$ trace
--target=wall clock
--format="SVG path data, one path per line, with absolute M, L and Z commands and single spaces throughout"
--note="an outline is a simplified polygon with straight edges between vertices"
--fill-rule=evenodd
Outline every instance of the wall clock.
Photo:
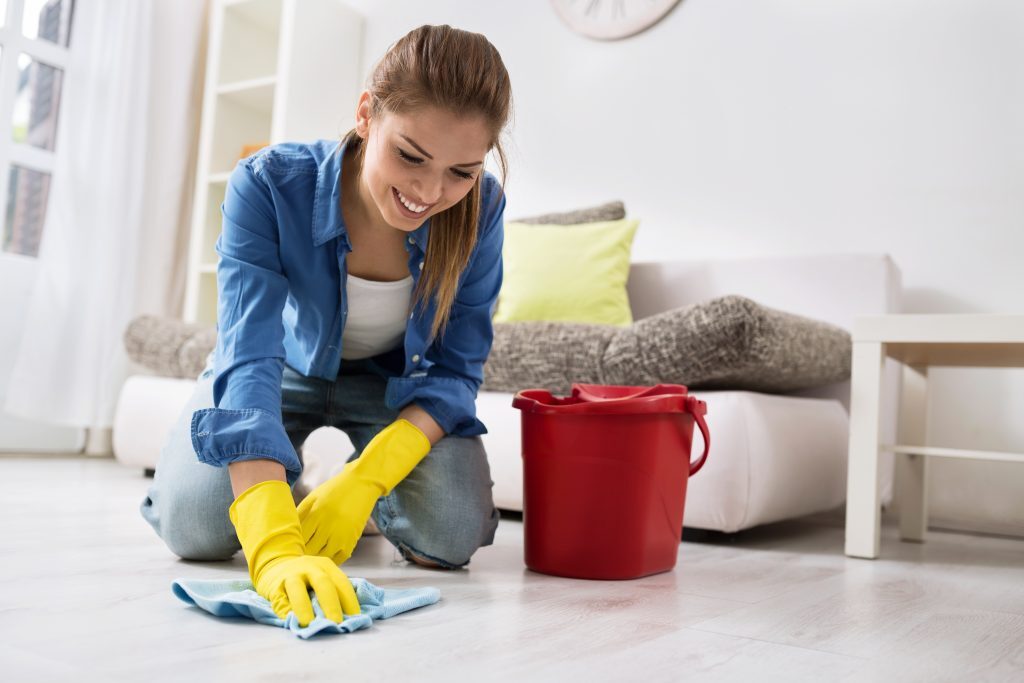
M 624 38 L 641 32 L 658 23 L 680 0 L 550 0 L 558 16 L 573 30 L 588 37 L 604 40 L 612 40 Z

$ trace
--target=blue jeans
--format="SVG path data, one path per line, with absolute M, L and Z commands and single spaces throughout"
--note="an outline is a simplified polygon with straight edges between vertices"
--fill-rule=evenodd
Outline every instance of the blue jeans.
M 386 496 L 380 497 L 371 515 L 381 533 L 410 561 L 414 555 L 450 569 L 463 567 L 478 548 L 492 543 L 500 516 L 493 502 L 490 470 L 480 436 L 462 437 L 447 435 L 435 444 L 426 458 Z M 227 510 L 234 500 L 228 470 L 199 462 L 193 449 L 189 430 L 193 411 L 213 406 L 211 365 L 209 359 L 191 398 L 171 432 L 161 452 L 153 482 L 140 506 L 141 514 L 174 553 L 187 560 L 218 560 L 230 558 L 241 548 Z M 396 354 L 390 353 L 359 361 L 343 360 L 336 382 L 304 376 L 285 364 L 282 385 L 282 420 L 301 461 L 303 442 L 312 431 L 326 424 L 345 431 L 357 451 L 345 459 L 356 459 L 374 436 L 398 418 L 398 411 L 387 408 L 383 401 L 388 377 L 397 374 L 394 363 L 402 363 L 400 348 Z

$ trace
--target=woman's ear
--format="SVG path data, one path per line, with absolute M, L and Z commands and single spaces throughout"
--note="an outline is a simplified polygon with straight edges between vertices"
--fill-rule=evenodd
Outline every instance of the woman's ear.
M 368 90 L 364 90 L 360 95 L 356 110 L 356 122 L 355 129 L 357 134 L 363 139 L 367 139 L 369 131 L 369 124 L 371 116 L 371 108 L 372 96 Z

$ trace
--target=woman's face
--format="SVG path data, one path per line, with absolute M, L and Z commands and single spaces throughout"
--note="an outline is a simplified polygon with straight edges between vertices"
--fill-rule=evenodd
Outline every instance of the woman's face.
M 361 196 L 368 194 L 380 215 L 388 225 L 406 232 L 414 231 L 429 217 L 445 210 L 459 202 L 472 188 L 479 174 L 483 172 L 483 162 L 489 148 L 490 134 L 482 116 L 459 117 L 447 111 L 431 107 L 404 114 L 384 112 L 370 119 L 368 94 L 364 94 L 357 112 L 357 131 L 366 142 L 361 178 Z

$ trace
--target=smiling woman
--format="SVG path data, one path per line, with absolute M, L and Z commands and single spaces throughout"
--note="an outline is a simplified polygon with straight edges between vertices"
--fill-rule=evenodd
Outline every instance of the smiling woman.
M 512 89 L 498 50 L 483 36 L 444 26 L 422 26 L 400 39 L 375 66 L 356 104 L 354 128 L 340 141 L 274 144 L 241 161 L 231 175 L 222 208 L 223 228 L 217 242 L 218 338 L 191 401 L 162 452 L 142 514 L 174 552 L 187 559 L 227 559 L 241 546 L 255 587 L 282 619 L 293 610 L 303 626 L 314 617 L 308 590 L 313 588 L 326 616 L 336 622 L 359 608 L 341 569 L 370 519 L 406 559 L 422 565 L 450 569 L 464 567 L 478 548 L 492 543 L 498 520 L 487 457 L 479 436 L 487 430 L 476 416 L 475 401 L 493 339 L 492 314 L 501 284 L 504 194 L 499 181 L 483 169 L 486 155 L 494 151 L 504 176 L 506 163 L 499 139 L 509 117 Z M 291 489 L 302 469 L 301 444 L 312 431 L 325 424 L 346 432 L 356 449 L 338 474 L 315 488 L 296 507 Z
M 401 233 L 417 230 L 427 218 L 436 217 L 432 224 L 444 223 L 445 213 L 466 199 L 483 171 L 483 160 L 490 146 L 490 134 L 484 118 L 478 114 L 457 114 L 431 105 L 409 113 L 373 112 L 370 92 L 363 92 L 357 110 L 357 127 L 347 137 L 345 167 L 343 174 L 342 208 L 354 247 L 349 272 L 360 272 L 379 273 L 380 269 L 374 262 L 382 257 L 378 249 L 362 248 L 368 242 L 376 243 L 389 233 L 398 237 L 397 247 L 402 248 Z M 439 259 L 427 272 L 454 270 L 453 255 L 443 247 L 438 249 Z M 466 226 L 446 228 L 472 244 L 474 233 Z M 403 249 L 398 249 L 396 261 L 400 272 L 404 262 Z
M 395 44 L 375 66 L 357 106 L 356 127 L 345 136 L 346 147 L 354 150 L 352 176 L 358 176 L 359 200 L 367 210 L 367 219 L 403 230 L 414 230 L 427 217 L 436 216 L 427 251 L 427 264 L 413 299 L 418 302 L 436 291 L 437 308 L 431 331 L 436 335 L 443 329 L 453 302 L 458 279 L 475 245 L 484 157 L 493 149 L 504 177 L 508 171 L 506 158 L 499 137 L 510 116 L 512 88 L 499 54 L 484 36 L 446 27 L 425 26 L 411 32 Z

